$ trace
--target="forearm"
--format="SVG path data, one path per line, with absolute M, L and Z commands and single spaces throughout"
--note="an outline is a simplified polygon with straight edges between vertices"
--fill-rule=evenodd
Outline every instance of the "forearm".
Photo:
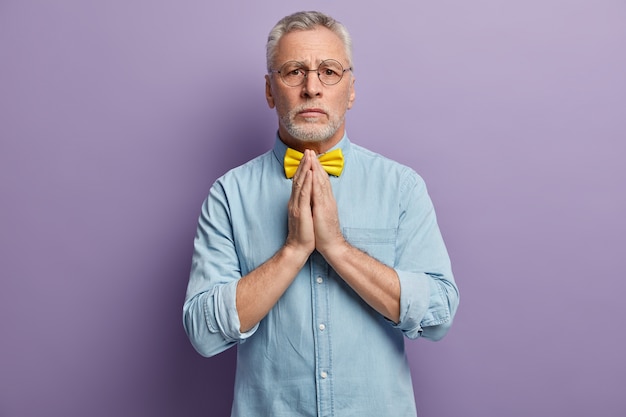
M 399 322 L 400 314 L 400 281 L 395 270 L 380 262 L 366 253 L 352 246 L 344 240 L 331 249 L 329 249 L 322 254 L 328 263 L 359 296 L 373 308 L 385 317 L 395 323 Z
M 239 280 L 236 291 L 236 307 L 239 318 L 241 332 L 247 332 L 263 319 L 284 293 L 306 262 L 310 253 L 300 250 L 289 245 L 285 245 L 271 258 L 260 266 Z

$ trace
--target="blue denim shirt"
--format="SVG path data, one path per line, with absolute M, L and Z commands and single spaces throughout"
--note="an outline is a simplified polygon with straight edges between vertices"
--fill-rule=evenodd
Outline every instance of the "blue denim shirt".
M 285 177 L 282 165 L 286 147 L 278 138 L 272 150 L 229 172 L 215 182 L 202 208 L 195 240 L 190 279 L 183 309 L 184 327 L 194 347 L 204 356 L 211 356 L 238 344 L 235 390 L 232 416 L 242 417 L 345 416 L 416 416 L 413 390 L 403 337 L 441 339 L 451 325 L 459 300 L 446 249 L 436 222 L 435 213 L 423 181 L 413 170 L 351 143 L 346 136 L 337 144 L 344 152 L 345 167 L 341 177 L 330 177 L 343 233 L 349 243 L 396 270 L 401 284 L 400 319 L 398 323 L 390 322 L 364 302 L 337 274 L 318 252 L 314 252 L 288 289 L 262 321 L 247 333 L 241 333 L 235 302 L 237 281 L 274 255 L 284 243 L 287 235 L 287 203 L 291 190 L 291 180 Z

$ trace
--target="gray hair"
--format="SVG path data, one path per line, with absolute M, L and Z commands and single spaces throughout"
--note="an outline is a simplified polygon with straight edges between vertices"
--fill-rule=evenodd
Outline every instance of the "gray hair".
M 270 70 L 276 55 L 277 47 L 279 41 L 282 36 L 288 33 L 299 30 L 313 30 L 316 26 L 326 27 L 338 36 L 344 44 L 346 53 L 350 66 L 352 66 L 352 43 L 350 35 L 346 28 L 343 24 L 331 17 L 320 12 L 314 11 L 302 11 L 287 16 L 283 18 L 273 27 L 268 36 L 268 40 L 266 46 L 266 60 L 268 71 Z

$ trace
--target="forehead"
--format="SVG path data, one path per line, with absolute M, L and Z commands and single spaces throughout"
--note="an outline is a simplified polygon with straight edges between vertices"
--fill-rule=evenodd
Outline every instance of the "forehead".
M 326 59 L 334 59 L 345 63 L 347 59 L 345 47 L 341 39 L 332 31 L 324 27 L 317 27 L 314 29 L 293 31 L 282 36 L 277 45 L 276 59 L 278 63 L 293 60 L 302 62 L 308 64 L 316 64 Z

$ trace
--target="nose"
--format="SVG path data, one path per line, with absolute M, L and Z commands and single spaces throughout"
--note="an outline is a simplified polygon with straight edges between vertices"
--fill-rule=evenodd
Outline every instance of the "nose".
M 317 97 L 321 96 L 322 92 L 322 84 L 320 80 L 318 75 L 317 70 L 309 70 L 306 75 L 304 82 L 302 86 L 302 90 L 303 96 L 308 98 Z

